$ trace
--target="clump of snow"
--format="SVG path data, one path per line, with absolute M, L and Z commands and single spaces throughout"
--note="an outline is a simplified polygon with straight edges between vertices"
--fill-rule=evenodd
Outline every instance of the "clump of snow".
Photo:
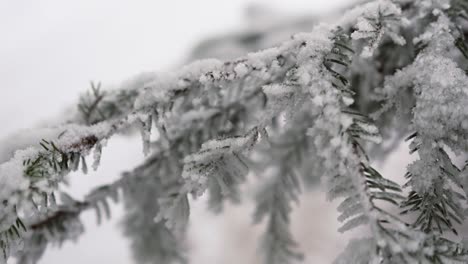
M 443 54 L 431 53 L 425 53 L 417 58 L 413 64 L 395 74 L 392 78 L 387 79 L 385 89 L 389 94 L 398 92 L 401 87 L 406 87 L 413 86 L 414 91 L 417 96 L 417 102 L 413 111 L 414 115 L 413 120 L 413 129 L 429 139 L 436 140 L 443 140 L 446 144 L 455 149 L 468 150 L 467 132 L 465 123 L 468 117 L 468 112 L 466 107 L 468 100 L 468 92 L 465 87 L 468 83 L 468 78 L 463 70 L 459 68 L 455 62 L 444 56 L 445 52 Z
M 414 38 L 413 41 L 414 44 L 428 44 L 430 41 L 433 44 L 438 43 L 433 41 L 435 36 L 438 36 L 445 35 L 450 32 L 450 22 L 449 18 L 442 14 L 439 14 L 438 19 L 436 22 L 431 23 L 428 29 L 424 33 L 419 36 Z M 439 41 L 440 43 L 440 38 Z M 442 43 L 445 44 L 447 43 Z
M 290 86 L 283 85 L 279 84 L 273 84 L 271 85 L 267 85 L 263 87 L 263 89 L 264 93 L 268 96 L 275 97 L 282 97 L 290 95 L 293 93 L 294 93 L 294 87 Z
M 234 70 L 238 77 L 242 78 L 243 77 L 247 75 L 249 71 L 249 70 L 245 64 L 243 63 L 238 63 L 234 68 Z
M 356 31 L 354 31 L 350 36 L 354 39 L 359 39 L 368 38 L 372 37 L 377 29 L 371 24 L 369 20 L 363 17 L 359 17 L 355 26 Z
M 31 147 L 23 150 L 16 151 L 14 157 L 10 161 L 0 164 L 0 200 L 8 200 L 14 192 L 19 191 L 26 191 L 29 187 L 29 180 L 25 177 L 23 175 L 24 168 L 23 161 L 28 159 L 33 158 L 37 155 L 37 149 Z
M 354 25 L 355 31 L 350 35 L 354 39 L 371 39 L 369 45 L 365 46 L 361 55 L 366 58 L 371 57 L 385 35 L 388 35 L 397 45 L 403 45 L 407 42 L 403 37 L 398 34 L 398 26 L 405 23 L 402 22 L 402 12 L 398 5 L 389 0 L 371 1 L 348 12 L 345 16 L 341 18 L 340 23 L 347 22 L 344 24 L 349 24 Z M 390 19 L 386 17 L 395 17 Z

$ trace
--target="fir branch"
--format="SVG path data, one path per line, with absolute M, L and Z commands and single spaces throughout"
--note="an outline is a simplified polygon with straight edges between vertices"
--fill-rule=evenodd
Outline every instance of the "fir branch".
M 270 182 L 265 184 L 262 189 L 258 194 L 257 199 L 257 207 L 255 213 L 254 218 L 257 223 L 267 217 L 267 226 L 262 238 L 262 251 L 264 255 L 264 263 L 278 264 L 281 263 L 287 264 L 303 259 L 303 255 L 298 252 L 297 244 L 292 237 L 290 230 L 290 223 L 291 201 L 298 201 L 299 183 L 298 177 L 291 168 L 281 166 L 278 168 L 273 168 L 276 170 Z M 279 164 L 285 164 L 283 159 Z
M 22 220 L 18 217 L 14 222 L 13 220 L 13 224 L 8 227 L 0 232 L 0 247 L 1 251 L 0 260 L 2 260 L 2 262 L 6 262 L 11 253 L 10 251 L 12 250 L 12 245 L 18 244 L 21 239 L 22 235 L 22 234 L 28 231 L 24 224 Z
M 329 104 L 338 104 L 339 108 L 345 109 L 341 114 L 350 119 L 345 122 L 335 124 L 343 118 L 332 118 L 333 114 L 324 118 L 328 123 L 340 125 L 340 132 L 329 131 L 333 146 L 320 145 L 316 147 L 327 149 L 326 160 L 334 160 L 327 167 L 326 174 L 331 174 L 328 179 L 330 198 L 342 197 L 346 198 L 339 206 L 340 215 L 338 220 L 346 222 L 339 230 L 343 232 L 361 225 L 366 224 L 370 226 L 372 237 L 375 242 L 375 255 L 370 257 L 371 261 L 390 258 L 400 261 L 399 263 L 410 263 L 416 259 L 415 255 L 424 255 L 424 249 L 413 249 L 409 245 L 424 238 L 423 234 L 408 228 L 408 225 L 396 217 L 380 208 L 375 202 L 379 200 L 386 201 L 396 205 L 402 200 L 401 190 L 398 184 L 384 178 L 374 169 L 370 165 L 364 149 L 361 145 L 360 140 L 371 140 L 379 143 L 378 129 L 371 123 L 369 118 L 355 112 L 348 112 L 346 108 L 352 101 L 341 98 L 341 96 L 349 96 L 346 92 L 336 96 L 340 99 L 330 100 Z M 334 39 L 343 45 L 347 44 L 342 42 L 348 40 L 344 34 Z M 308 134 L 312 136 L 319 129 L 324 129 L 316 125 L 309 130 Z M 341 78 L 332 71 L 331 75 L 335 78 Z M 326 127 L 332 126 L 325 123 L 320 125 Z
M 78 109 L 82 119 L 86 125 L 93 125 L 101 122 L 123 117 L 124 116 L 129 114 L 133 109 L 134 102 L 139 94 L 138 90 L 134 89 L 128 89 L 130 90 L 123 89 L 115 91 L 102 91 L 100 82 L 97 83 L 91 82 L 91 89 L 79 98 Z
M 426 154 L 421 154 L 422 159 L 410 165 L 409 170 L 406 175 L 408 181 L 406 186 L 411 186 L 412 190 L 405 201 L 400 205 L 406 209 L 400 213 L 405 214 L 415 211 L 418 215 L 413 225 L 427 233 L 434 232 L 441 234 L 446 230 L 450 230 L 457 235 L 454 222 L 461 225 L 465 217 L 463 212 L 462 205 L 466 200 L 465 196 L 453 189 L 452 184 L 462 189 L 461 183 L 459 177 L 460 171 L 451 161 L 448 155 L 441 147 L 431 150 L 431 157 Z M 428 179 L 427 186 L 421 186 L 419 179 L 413 179 L 413 177 L 424 177 Z M 417 151 L 422 153 L 426 152 L 427 145 L 424 143 L 418 144 Z M 422 171 L 417 168 L 420 166 L 425 166 L 426 170 Z M 425 172 L 430 173 L 433 175 L 420 175 Z M 418 137 L 413 140 L 419 142 Z M 434 177 L 434 174 L 439 174 Z
M 462 222 L 461 204 L 465 200 L 451 185 L 461 187 L 460 170 L 453 165 L 444 148 L 467 153 L 466 116 L 462 110 L 466 101 L 466 76 L 449 56 L 451 50 L 458 49 L 466 56 L 466 47 L 458 20 L 467 14 L 463 2 L 452 0 L 452 9 L 438 2 L 405 4 L 400 10 L 398 2 L 382 0 L 365 4 L 347 14 L 334 25 L 353 31 L 351 40 L 345 31 L 330 31 L 330 27 L 320 26 L 310 34 L 300 34 L 278 47 L 227 62 L 211 61 L 198 62 L 180 70 L 171 76 L 147 75 L 113 92 L 101 92 L 99 85 L 92 84 L 91 92 L 81 97 L 79 106 L 80 115 L 70 119 L 72 123 L 86 123 L 82 126 L 62 125 L 57 140 L 41 142 L 41 147 L 20 151 L 10 160 L 0 165 L 0 176 L 8 182 L 1 186 L 2 209 L 1 226 L 5 226 L 7 236 L 1 242 L 5 257 L 16 250 L 14 245 L 22 234 L 17 230 L 17 212 L 34 213 L 35 221 L 26 221 L 32 234 L 26 239 L 27 249 L 19 262 L 37 261 L 49 242 L 61 242 L 77 237 L 80 230 L 79 214 L 94 207 L 98 216 L 110 213 L 108 201 L 118 197 L 117 192 L 122 190 L 126 208 L 129 212 L 125 220 L 126 234 L 132 238 L 136 256 L 140 262 L 184 262 L 182 239 L 189 214 L 188 193 L 198 195 L 209 189 L 213 207 L 220 209 L 225 198 L 240 199 L 239 186 L 249 171 L 244 156 L 268 136 L 277 121 L 276 115 L 286 116 L 285 128 L 292 125 L 304 114 L 306 122 L 294 129 L 275 131 L 284 136 L 293 135 L 293 140 L 270 141 L 269 155 L 279 154 L 278 163 L 266 165 L 279 168 L 259 203 L 258 218 L 269 217 L 265 243 L 268 263 L 284 263 L 300 258 L 288 227 L 292 201 L 296 199 L 299 192 L 298 170 L 304 167 L 310 152 L 317 152 L 320 168 L 327 180 L 330 198 L 344 197 L 339 207 L 342 232 L 365 223 L 370 227 L 372 240 L 363 243 L 373 248 L 370 260 L 386 263 L 444 263 L 450 260 L 465 262 L 468 254 L 461 246 L 439 236 L 447 229 L 454 229 L 454 222 Z M 400 46 L 405 40 L 399 36 L 400 27 L 410 25 L 401 19 L 403 14 L 410 18 L 417 13 L 415 32 L 426 31 L 413 41 L 419 49 L 413 63 L 395 74 L 383 89 L 389 98 L 399 99 L 396 105 L 409 105 L 414 115 L 412 127 L 416 132 L 411 150 L 419 153 L 421 159 L 408 174 L 413 191 L 403 205 L 419 215 L 413 227 L 381 208 L 380 201 L 398 204 L 402 198 L 399 185 L 386 179 L 370 165 L 364 141 L 380 142 L 379 130 L 367 116 L 355 110 L 360 106 L 355 101 L 348 70 L 356 61 L 353 46 L 362 44 L 369 60 L 373 61 L 387 46 L 380 46 L 385 35 Z M 69 197 L 64 204 L 56 205 L 54 193 L 65 175 L 80 165 L 86 171 L 85 158 L 94 147 L 96 169 L 104 141 L 119 132 L 137 125 L 141 128 L 144 152 L 151 155 L 142 165 L 116 182 L 94 190 L 81 203 Z M 394 72 L 400 64 L 392 61 L 386 70 L 373 64 L 376 80 Z M 407 87 L 411 87 L 416 104 L 412 105 L 393 95 Z M 161 136 L 159 140 L 151 143 L 150 134 L 154 124 Z M 305 145 L 293 154 L 292 147 L 301 143 Z M 429 27 L 419 25 L 424 21 L 433 21 Z M 444 107 L 450 103 L 457 107 L 454 111 Z M 453 74 L 452 78 L 439 77 L 447 73 Z M 421 168 L 430 168 L 429 173 L 421 173 Z M 436 86 L 432 80 L 440 78 Z M 410 126 L 403 122 L 400 127 Z
M 313 173 L 305 168 L 307 161 L 313 154 L 309 148 L 311 144 L 305 133 L 311 121 L 310 117 L 305 113 L 294 118 L 291 125 L 284 131 L 279 127 L 272 126 L 267 142 L 257 148 L 256 153 L 259 157 L 250 162 L 253 166 L 254 172 L 262 177 L 261 185 L 256 197 L 256 207 L 254 218 L 255 223 L 260 223 L 263 219 L 267 218 L 267 224 L 265 232 L 262 236 L 261 247 L 264 257 L 264 263 L 292 263 L 303 259 L 303 255 L 299 252 L 297 243 L 293 239 L 290 229 L 290 214 L 292 210 L 292 203 L 298 203 L 301 186 L 301 177 L 305 182 L 310 184 L 311 179 L 309 178 L 318 175 L 308 175 Z

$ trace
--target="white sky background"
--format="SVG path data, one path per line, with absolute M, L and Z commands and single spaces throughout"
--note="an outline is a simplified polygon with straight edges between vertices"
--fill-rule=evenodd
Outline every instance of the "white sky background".
M 262 3 L 286 13 L 322 13 L 351 0 L 267 0 L 255 1 L 187 0 L 151 1 L 129 0 L 82 0 L 76 1 L 54 0 L 0 0 L 0 94 L 2 98 L 0 106 L 0 139 L 22 128 L 31 127 L 43 120 L 51 120 L 66 107 L 76 104 L 79 93 L 88 90 L 90 80 L 102 81 L 104 85 L 114 84 L 143 71 L 163 70 L 181 64 L 195 43 L 205 37 L 242 29 L 244 8 L 249 4 Z M 76 244 L 68 243 L 60 249 L 49 249 L 40 263 L 47 264 L 103 263 L 124 264 L 132 263 L 127 242 L 116 227 L 122 210 L 116 207 L 113 220 L 97 228 L 93 212 L 84 215 L 87 231 Z M 71 192 L 78 198 L 86 193 L 94 185 L 107 182 L 118 176 L 119 172 L 132 167 L 142 160 L 140 141 L 126 138 L 117 138 L 110 141 L 103 153 L 102 165 L 100 169 L 87 175 L 73 175 Z M 193 264 L 225 264 L 226 256 L 236 259 L 232 252 L 221 252 L 229 247 L 222 235 L 211 230 L 226 224 L 215 218 L 209 220 L 200 216 L 203 205 L 194 211 L 193 225 L 202 225 L 191 233 L 203 237 L 204 244 L 195 248 Z M 239 221 L 249 226 L 252 211 L 239 209 L 244 218 Z M 336 232 L 326 219 L 321 228 Z M 330 260 L 330 255 L 310 263 L 325 263 L 323 259 Z M 316 243 L 319 248 L 323 242 L 319 238 Z M 336 209 L 329 203 L 330 210 Z M 249 250 L 254 253 L 255 248 Z

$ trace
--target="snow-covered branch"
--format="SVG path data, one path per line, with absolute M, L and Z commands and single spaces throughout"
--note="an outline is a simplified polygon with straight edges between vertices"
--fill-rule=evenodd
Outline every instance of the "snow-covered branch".
M 14 253 L 23 264 L 37 261 L 48 244 L 76 238 L 83 230 L 78 216 L 85 210 L 95 208 L 99 222 L 103 214 L 110 216 L 109 200 L 117 200 L 121 191 L 127 213 L 124 221 L 126 234 L 132 238 L 135 257 L 142 263 L 184 261 L 183 243 L 190 212 L 189 194 L 196 198 L 209 191 L 211 208 L 220 213 L 225 199 L 239 201 L 242 195 L 240 187 L 250 171 L 265 176 L 257 201 L 256 220 L 269 219 L 263 242 L 267 263 L 291 263 L 302 258 L 289 230 L 291 203 L 297 199 L 301 185 L 323 176 L 330 199 L 343 198 L 338 208 L 343 232 L 362 225 L 369 226 L 370 239 L 360 240 L 341 257 L 372 263 L 429 263 L 448 260 L 466 261 L 467 251 L 457 244 L 439 236 L 447 229 L 455 230 L 453 222 L 463 222 L 464 196 L 455 190 L 462 187 L 462 170 L 453 165 L 448 152 L 466 153 L 468 149 L 467 75 L 460 67 L 459 57 L 468 54 L 461 28 L 455 21 L 466 14 L 466 7 L 458 0 L 452 7 L 449 1 L 401 1 L 379 0 L 363 4 L 349 11 L 333 24 L 316 26 L 311 33 L 301 33 L 277 47 L 253 53 L 231 61 L 207 60 L 199 61 L 167 74 L 144 74 L 112 91 L 101 90 L 100 84 L 92 84 L 91 90 L 80 98 L 76 111 L 67 116 L 64 124 L 36 131 L 29 142 L 8 146 L 10 152 L 0 165 L 0 245 L 5 260 Z M 363 89 L 354 86 L 363 84 L 362 79 L 367 81 L 366 88 L 380 82 L 384 84 L 378 95 L 385 101 L 373 117 L 383 116 L 394 106 L 411 115 L 411 124 L 405 124 L 413 131 L 411 148 L 420 158 L 408 167 L 410 194 L 405 200 L 398 184 L 385 178 L 373 168 L 367 153 L 369 144 L 382 142 L 376 122 L 359 110 Z M 115 182 L 95 189 L 80 202 L 64 194 L 59 201 L 54 198 L 68 172 L 80 169 L 87 171 L 86 157 L 92 153 L 94 170 L 98 168 L 101 154 L 108 139 L 116 134 L 136 128 L 141 131 L 143 151 L 148 157 L 144 163 Z M 382 43 L 396 50 L 415 48 L 414 55 L 407 58 L 406 66 L 399 62 L 384 66 Z M 381 201 L 406 207 L 406 212 L 415 211 L 420 214 L 412 226 L 382 208 Z M 352 70 L 357 65 L 365 65 L 375 76 L 363 76 L 369 72 Z M 412 24 L 418 36 L 413 39 L 405 38 Z M 431 21 L 430 26 L 421 25 L 422 21 Z M 401 98 L 412 95 L 409 103 Z M 151 133 L 159 136 L 153 142 Z

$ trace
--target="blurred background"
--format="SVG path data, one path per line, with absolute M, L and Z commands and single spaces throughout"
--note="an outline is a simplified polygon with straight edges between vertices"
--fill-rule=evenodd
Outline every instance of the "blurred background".
M 14 132 L 20 129 L 43 125 L 61 115 L 66 108 L 74 107 L 80 94 L 88 89 L 90 81 L 101 81 L 108 89 L 141 72 L 165 72 L 196 59 L 213 57 L 227 59 L 272 46 L 290 37 L 294 32 L 309 31 L 317 22 L 332 19 L 356 1 L 350 0 L 232 0 L 228 1 L 212 0 L 188 1 L 96 0 L 65 1 L 61 0 L 0 0 L 0 97 L 0 138 L 15 140 Z M 229 206 L 224 214 L 215 216 L 207 211 L 203 199 L 194 201 L 188 238 L 188 249 L 192 264 L 210 264 L 259 263 L 257 236 L 263 231 L 261 226 L 252 227 L 253 206 L 247 201 L 241 206 Z M 322 192 L 315 191 L 304 195 L 293 216 L 293 228 L 295 237 L 306 256 L 305 263 L 331 263 L 336 255 L 343 249 L 352 233 L 342 235 L 337 232 L 336 205 L 327 202 Z M 50 248 L 40 263 L 51 264 L 100 263 L 133 264 L 127 240 L 120 234 L 119 223 L 123 211 L 119 205 L 114 205 L 112 219 L 97 227 L 94 211 L 83 214 L 87 232 L 74 243 L 67 243 L 61 248 Z M 81 198 L 94 186 L 109 182 L 118 177 L 120 172 L 131 169 L 143 160 L 139 137 L 121 136 L 111 140 L 103 152 L 100 170 L 84 175 L 76 173 L 70 177 L 71 183 L 66 189 L 76 198 Z M 410 159 L 404 146 L 381 167 L 386 177 L 397 178 L 404 174 L 405 165 Z

